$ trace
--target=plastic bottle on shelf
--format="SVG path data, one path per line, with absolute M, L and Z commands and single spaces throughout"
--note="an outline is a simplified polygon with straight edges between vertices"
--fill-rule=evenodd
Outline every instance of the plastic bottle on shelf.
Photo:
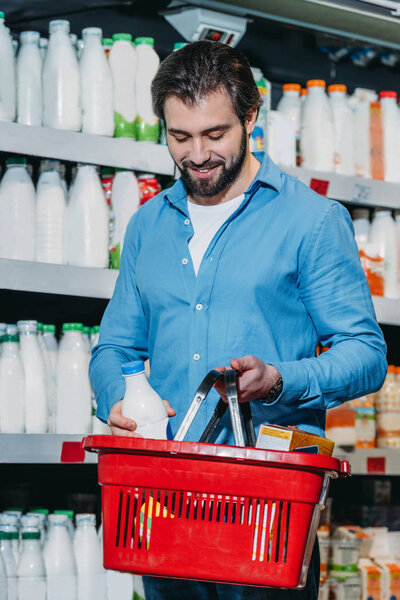
M 64 20 L 50 21 L 49 28 L 50 38 L 43 66 L 42 75 L 43 97 L 43 124 L 48 127 L 66 130 L 81 131 L 81 100 L 79 68 L 77 57 L 69 37 L 69 22 Z
M 4 23 L 5 17 L 4 13 L 0 10 L 0 70 L 1 74 L 0 81 L 0 121 L 14 121 L 16 116 L 16 83 L 15 56 L 11 36 Z
M 353 114 L 347 99 L 347 89 L 346 85 L 337 84 L 328 86 L 329 99 L 332 111 L 334 129 L 335 149 L 335 172 L 342 175 L 348 175 L 350 176 L 355 174 L 354 139 L 354 123 Z
M 379 250 L 379 254 L 384 258 L 384 296 L 391 298 L 398 298 L 398 286 L 397 282 L 398 272 L 397 244 L 396 235 L 396 227 L 390 210 L 382 209 L 375 209 L 374 215 L 371 226 L 370 235 L 370 240 Z
M 353 222 L 355 237 L 356 242 L 359 249 L 365 248 L 366 244 L 369 242 L 370 230 L 371 226 L 369 218 L 369 209 L 353 209 Z
M 300 95 L 301 85 L 294 83 L 288 83 L 283 85 L 283 94 L 277 106 L 277 111 L 284 115 L 292 121 L 295 128 L 296 140 L 296 164 L 300 164 L 300 146 L 301 124 L 301 104 Z
M 79 62 L 82 100 L 82 132 L 99 135 L 112 136 L 114 132 L 113 93 L 113 81 L 110 67 L 101 44 L 102 36 L 102 29 L 90 26 L 82 31 L 84 46 Z
M 46 600 L 46 571 L 40 541 L 40 534 L 39 530 L 31 530 L 22 532 L 22 546 L 20 559 L 17 572 L 18 578 L 18 600 Z
M 270 84 L 264 76 L 261 70 L 257 67 L 251 67 L 252 74 L 262 99 L 263 103 L 259 110 L 259 111 L 256 123 L 250 138 L 250 150 L 253 152 L 265 150 L 267 148 L 268 138 L 268 125 L 270 106 L 270 92 L 271 94 Z
M 327 172 L 334 171 L 334 132 L 332 115 L 332 111 L 327 97 L 325 91 L 326 83 L 322 80 L 308 80 L 307 85 L 308 93 L 305 99 L 301 129 L 301 163 L 304 168 Z
M 58 351 L 58 344 L 55 335 L 55 325 L 51 324 L 44 324 L 43 328 L 43 338 L 49 371 L 50 380 L 49 381 L 48 398 L 49 406 L 48 404 L 49 414 L 49 430 L 52 434 L 55 429 L 55 408 L 56 386 L 56 367 Z
M 0 431 L 3 433 L 23 433 L 25 430 L 25 380 L 22 362 L 19 351 L 19 335 L 4 335 L 1 341 L 0 370 Z
M 39 47 L 40 34 L 36 31 L 25 31 L 20 34 L 20 42 L 21 44 L 17 59 L 17 117 L 18 123 L 29 125 L 38 126 L 42 125 L 42 84 L 41 80 L 42 62 L 42 58 Z
M 5 563 L 1 551 L 0 553 L 0 600 L 7 600 L 7 576 Z
M 67 517 L 66 525 L 70 536 L 71 542 L 73 543 L 75 533 L 74 520 L 74 512 L 73 510 L 63 509 L 56 509 L 53 514 L 58 515 L 56 514 L 66 515 Z
M 17 569 L 11 545 L 11 533 L 0 529 L 0 551 L 6 571 L 7 584 L 6 587 L 7 591 L 6 600 L 17 600 L 18 596 L 17 587 Z
M 107 59 L 108 59 L 111 49 L 113 45 L 113 39 L 111 38 L 104 38 L 103 37 L 102 42 L 103 49 Z
M 384 176 L 385 180 L 395 182 L 400 182 L 400 143 L 399 139 L 400 133 L 400 118 L 399 109 L 397 103 L 397 93 L 394 91 L 382 91 L 379 95 L 380 103 L 382 111 L 383 140 L 384 158 Z
M 66 264 L 66 259 L 65 226 L 66 214 L 66 204 L 65 195 L 59 172 L 52 163 L 51 161 L 46 161 L 44 165 L 37 184 L 36 197 L 36 260 L 39 262 L 59 264 Z
M 398 385 L 396 373 L 396 367 L 393 365 L 389 365 L 387 374 L 383 385 L 375 399 L 375 404 L 377 412 L 377 447 L 382 448 L 400 448 L 400 391 Z
M 136 125 L 135 121 L 137 114 L 135 96 L 136 72 L 136 51 L 132 44 L 132 35 L 124 33 L 113 34 L 113 44 L 109 54 L 109 62 L 113 76 L 114 90 L 114 111 L 115 137 L 125 137 L 136 138 Z
M 25 429 L 27 433 L 46 433 L 48 430 L 48 412 L 47 399 L 46 374 L 44 361 L 37 337 L 37 321 L 18 321 L 17 325 L 20 338 L 20 350 L 25 376 Z
M 106 600 L 106 583 L 105 576 L 100 557 L 100 544 L 95 527 L 96 523 L 96 515 L 88 513 L 76 514 L 76 527 L 73 545 L 77 569 L 77 586 L 78 592 L 77 596 L 78 600 Z
M 72 190 L 67 210 L 66 236 L 67 240 L 67 252 L 68 264 L 77 266 L 100 267 L 107 267 L 108 261 L 109 226 L 108 219 L 109 210 L 106 204 L 100 180 L 95 167 L 90 165 L 81 165 L 79 169 Z
M 15 156 L 6 160 L 7 169 L 0 184 L 0 258 L 26 260 L 31 261 L 35 260 L 35 189 L 27 169 L 27 162 L 25 158 Z
M 11 515 L 0 514 L 0 530 L 11 532 L 11 547 L 15 561 L 15 562 L 18 567 L 19 559 L 19 530 L 17 524 Z
M 161 439 L 167 439 L 168 416 L 165 404 L 155 390 L 150 386 L 145 375 L 144 361 L 133 361 L 122 365 L 122 373 L 125 379 L 126 389 L 122 404 L 122 414 L 126 417 L 133 419 L 137 424 L 136 432 L 146 438 Z
M 82 336 L 84 340 L 86 349 L 88 353 L 89 355 L 91 350 L 90 339 L 90 334 L 91 328 L 87 326 L 83 326 L 82 331 Z
M 154 113 L 152 108 L 151 85 L 153 79 L 158 69 L 160 62 L 159 56 L 154 49 L 154 39 L 150 37 L 137 37 L 135 43 L 137 60 L 136 83 L 136 101 L 137 117 L 136 124 L 137 140 L 142 141 L 157 142 L 159 137 L 159 120 Z
M 132 171 L 120 169 L 116 169 L 112 187 L 112 201 L 114 221 L 114 225 L 112 233 L 110 259 L 111 267 L 115 269 L 119 269 L 124 237 L 129 220 L 139 207 L 139 188 L 138 181 L 135 175 Z
M 27 516 L 34 517 L 38 519 L 39 523 L 38 527 L 41 534 L 41 542 L 43 547 L 45 542 L 48 522 L 49 509 L 42 507 L 32 507 L 29 512 L 26 513 Z
M 49 526 L 48 536 L 44 550 L 44 555 L 47 577 L 47 600 L 77 600 L 77 587 L 76 566 L 71 539 L 68 532 L 67 525 L 68 516 L 61 514 L 55 515 L 49 515 Z
M 88 374 L 89 357 L 82 334 L 82 323 L 63 323 L 63 335 L 59 347 L 57 365 L 56 417 L 56 433 L 73 434 L 86 434 L 90 432 L 91 424 L 91 391 Z

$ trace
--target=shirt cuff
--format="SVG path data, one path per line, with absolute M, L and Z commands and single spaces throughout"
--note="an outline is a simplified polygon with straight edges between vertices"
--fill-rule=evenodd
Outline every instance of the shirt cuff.
M 303 395 L 305 390 L 304 381 L 304 371 L 302 367 L 299 363 L 299 361 L 292 361 L 290 362 L 285 362 L 267 363 L 269 364 L 278 370 L 282 378 L 283 386 L 281 393 L 276 399 L 271 402 L 261 402 L 265 406 L 272 406 L 281 401 L 292 401 L 301 398 Z

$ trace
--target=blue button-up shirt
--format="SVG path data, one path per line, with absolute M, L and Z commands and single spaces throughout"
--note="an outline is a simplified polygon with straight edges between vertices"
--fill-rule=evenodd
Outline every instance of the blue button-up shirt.
M 296 426 L 323 435 L 326 409 L 376 390 L 382 385 L 387 368 L 385 342 L 376 320 L 369 289 L 359 259 L 349 214 L 341 204 L 318 195 L 294 178 L 282 172 L 268 156 L 255 155 L 262 163 L 240 206 L 219 229 L 206 251 L 196 278 L 188 246 L 193 230 L 188 213 L 186 190 L 181 180 L 148 202 L 134 215 L 127 228 L 120 270 L 114 293 L 101 322 L 99 343 L 93 351 L 90 367 L 90 378 L 98 403 L 98 416 L 105 421 L 113 404 L 124 397 L 124 383 L 120 365 L 129 361 L 150 358 L 150 385 L 177 410 L 177 416 L 169 420 L 175 433 L 203 377 L 212 368 L 229 365 L 230 359 L 253 354 L 279 369 L 283 379 L 283 390 L 277 401 L 268 406 L 260 399 L 251 402 L 254 424 L 271 423 Z M 201 408 L 186 439 L 198 440 L 214 410 L 218 397 L 214 389 Z M 233 440 L 227 411 L 214 441 L 227 444 Z M 315 353 L 318 342 L 331 349 L 318 357 Z

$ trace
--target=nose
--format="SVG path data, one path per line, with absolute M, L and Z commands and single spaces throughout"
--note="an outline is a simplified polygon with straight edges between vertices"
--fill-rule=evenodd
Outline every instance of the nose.
M 211 154 L 209 150 L 207 150 L 206 141 L 202 139 L 198 139 L 194 138 L 190 154 L 190 161 L 196 165 L 200 166 L 207 162 L 211 158 Z

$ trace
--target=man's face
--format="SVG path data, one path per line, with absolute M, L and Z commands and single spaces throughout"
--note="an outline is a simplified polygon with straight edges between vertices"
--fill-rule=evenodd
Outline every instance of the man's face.
M 232 103 L 225 91 L 219 91 L 208 95 L 199 104 L 192 106 L 185 105 L 181 100 L 174 96 L 167 98 L 164 104 L 164 109 L 169 150 L 181 173 L 182 178 L 189 195 L 193 197 L 199 197 L 210 198 L 223 192 L 239 175 L 248 150 L 248 132 L 235 113 Z

